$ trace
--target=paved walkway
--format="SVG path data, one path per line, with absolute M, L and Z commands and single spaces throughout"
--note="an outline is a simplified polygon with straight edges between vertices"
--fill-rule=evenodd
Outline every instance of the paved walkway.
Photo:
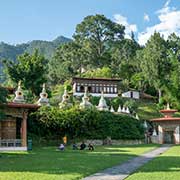
M 171 145 L 162 145 L 161 147 L 157 148 L 156 149 L 141 155 L 135 158 L 131 159 L 124 163 L 120 165 L 115 166 L 111 168 L 105 169 L 105 170 L 87 177 L 82 180 L 122 180 L 129 176 L 131 174 L 140 167 L 146 163 L 162 153 L 163 153 L 171 147 Z

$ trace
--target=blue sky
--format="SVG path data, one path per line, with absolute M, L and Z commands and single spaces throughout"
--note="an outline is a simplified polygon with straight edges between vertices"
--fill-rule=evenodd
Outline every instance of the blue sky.
M 165 38 L 171 33 L 175 32 L 180 36 L 180 0 L 64 0 L 28 0 L 0 0 L 0 40 L 11 44 L 15 44 L 30 41 L 35 39 L 48 40 L 52 40 L 61 35 L 71 38 L 75 30 L 76 25 L 82 21 L 84 17 L 88 15 L 103 14 L 107 17 L 116 22 L 126 26 L 126 37 L 129 37 L 129 33 L 133 30 L 139 43 L 144 44 L 152 33 L 156 30 L 163 34 Z

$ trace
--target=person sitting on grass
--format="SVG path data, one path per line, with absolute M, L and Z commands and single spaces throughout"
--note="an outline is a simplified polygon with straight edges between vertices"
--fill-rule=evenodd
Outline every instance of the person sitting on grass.
M 86 145 L 83 141 L 82 144 L 80 146 L 80 150 L 84 150 L 86 147 Z
M 94 151 L 94 148 L 92 144 L 90 142 L 88 146 L 88 147 L 90 151 Z
M 78 147 L 76 143 L 73 143 L 72 148 L 74 150 L 78 150 Z
M 59 150 L 63 151 L 65 148 L 64 144 L 60 144 L 59 149 Z

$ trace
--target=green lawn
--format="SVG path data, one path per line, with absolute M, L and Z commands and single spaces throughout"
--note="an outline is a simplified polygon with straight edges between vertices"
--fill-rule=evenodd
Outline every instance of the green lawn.
M 127 180 L 180 180 L 180 146 L 175 146 L 173 147 L 165 153 L 156 158 L 141 168 L 134 174 L 128 177 Z
M 106 168 L 123 162 L 140 154 L 156 147 L 156 145 L 138 145 L 134 146 L 106 146 L 96 147 L 95 151 L 91 152 L 87 150 L 83 151 L 74 151 L 68 148 L 63 152 L 61 152 L 54 147 L 34 148 L 34 150 L 30 152 L 18 152 L 0 153 L 0 180 L 60 180 L 79 179 L 86 176 Z

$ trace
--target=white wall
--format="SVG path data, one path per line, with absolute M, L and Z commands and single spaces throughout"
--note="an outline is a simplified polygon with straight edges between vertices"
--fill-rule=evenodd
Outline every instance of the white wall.
M 138 91 L 127 91 L 127 92 L 122 93 L 122 97 L 132 98 L 131 97 L 131 92 L 132 92 L 133 98 L 135 99 L 139 99 L 140 97 L 140 93 Z
M 118 97 L 118 94 L 112 94 L 104 93 L 104 97 L 110 97 L 111 98 Z M 75 92 L 74 91 L 73 96 L 82 96 L 85 94 L 80 92 L 79 92 Z M 101 93 L 88 93 L 93 96 L 100 97 L 101 95 Z

